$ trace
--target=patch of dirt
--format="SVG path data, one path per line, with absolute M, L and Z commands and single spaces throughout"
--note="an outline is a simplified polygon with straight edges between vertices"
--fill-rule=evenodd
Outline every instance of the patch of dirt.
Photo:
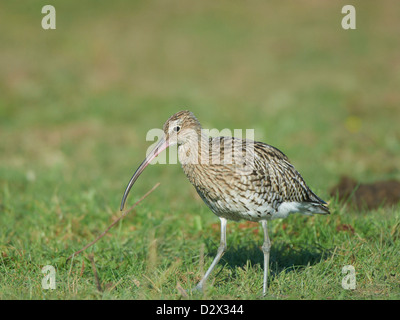
M 354 230 L 353 226 L 352 226 L 349 224 L 340 224 L 336 226 L 336 230 L 339 231 L 346 231 L 352 234 L 354 234 L 355 230 Z
M 332 188 L 330 194 L 334 196 L 338 195 L 340 202 L 348 201 L 349 204 L 359 209 L 374 209 L 383 206 L 389 206 L 396 205 L 400 200 L 400 182 L 395 180 L 380 181 L 367 184 L 361 183 L 347 176 L 342 176 L 340 182 Z

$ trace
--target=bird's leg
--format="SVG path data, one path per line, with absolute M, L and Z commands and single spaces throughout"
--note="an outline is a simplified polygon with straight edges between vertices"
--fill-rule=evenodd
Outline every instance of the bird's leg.
M 262 220 L 261 223 L 263 228 L 264 236 L 264 241 L 262 246 L 262 250 L 264 255 L 264 268 L 263 289 L 263 296 L 265 296 L 267 291 L 267 283 L 268 275 L 269 263 L 269 259 L 271 244 L 268 234 L 267 220 Z
M 226 250 L 227 246 L 226 241 L 226 230 L 227 220 L 224 218 L 220 217 L 221 223 L 221 236 L 220 245 L 218 249 L 217 254 L 213 261 L 211 265 L 204 276 L 194 289 L 201 291 L 202 291 L 203 287 L 209 276 L 223 255 Z

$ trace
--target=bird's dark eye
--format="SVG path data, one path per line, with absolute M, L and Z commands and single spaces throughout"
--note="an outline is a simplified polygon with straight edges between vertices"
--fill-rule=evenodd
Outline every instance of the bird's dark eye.
M 175 126 L 173 130 L 176 132 L 179 132 L 181 128 L 180 126 L 176 126 L 176 128 Z

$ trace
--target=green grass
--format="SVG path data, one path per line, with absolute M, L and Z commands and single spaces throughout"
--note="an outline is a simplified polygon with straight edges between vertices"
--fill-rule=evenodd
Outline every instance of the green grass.
M 296 215 L 269 223 L 272 244 L 269 292 L 265 299 L 400 299 L 400 206 L 357 212 L 329 197 L 329 191 L 344 173 L 364 182 L 390 178 L 399 179 L 400 137 L 398 127 L 400 115 L 398 39 L 400 4 L 395 1 L 357 3 L 357 30 L 341 30 L 341 7 L 349 3 L 307 1 L 301 4 L 257 1 L 246 4 L 231 1 L 194 3 L 180 0 L 165 2 L 88 1 L 79 6 L 63 1 L 52 1 L 57 11 L 57 30 L 45 31 L 40 28 L 42 1 L 0 3 L 0 36 L 0 180 L 0 299 L 182 299 L 177 286 L 187 289 L 193 288 L 213 259 L 219 243 L 219 221 L 205 206 L 185 177 L 179 165 L 149 166 L 132 189 L 128 202 L 132 204 L 158 181 L 161 186 L 95 245 L 69 262 L 66 258 L 92 240 L 119 216 L 119 204 L 126 184 L 152 142 L 145 140 L 147 130 L 160 127 L 170 115 L 182 109 L 192 110 L 206 128 L 254 128 L 256 137 L 284 151 L 312 188 L 324 199 L 330 202 L 332 215 L 309 217 Z M 258 225 L 230 222 L 228 226 L 228 250 L 212 275 L 204 296 L 189 296 L 195 299 L 259 299 L 262 291 L 262 232 Z M 56 269 L 57 290 L 43 290 L 41 267 L 52 264 Z M 356 272 L 357 290 L 344 290 L 341 285 L 344 265 L 353 265 Z M 97 289 L 89 254 L 94 256 L 94 262 L 103 291 Z

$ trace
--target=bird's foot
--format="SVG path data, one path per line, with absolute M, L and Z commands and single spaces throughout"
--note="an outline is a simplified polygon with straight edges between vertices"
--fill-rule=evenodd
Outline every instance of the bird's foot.
M 195 285 L 197 286 L 192 289 L 188 289 L 185 291 L 189 294 L 195 295 L 202 294 L 203 292 L 203 287 L 200 285 Z

